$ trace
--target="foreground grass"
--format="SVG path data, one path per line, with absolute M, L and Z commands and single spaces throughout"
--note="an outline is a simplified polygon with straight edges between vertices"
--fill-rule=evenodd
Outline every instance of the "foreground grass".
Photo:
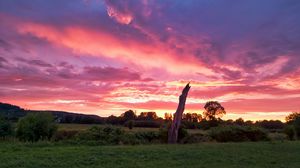
M 185 145 L 152 145 L 130 146 L 75 146 L 70 145 L 38 144 L 0 143 L 0 167 L 3 168 L 51 168 L 49 167 L 62 168 L 68 167 L 77 168 L 102 168 L 111 167 L 115 168 L 128 167 L 136 168 L 143 167 L 182 167 L 213 168 L 267 168 L 300 168 L 300 141 L 296 142 L 278 142 L 274 143 L 268 142 L 246 143 L 213 143 Z

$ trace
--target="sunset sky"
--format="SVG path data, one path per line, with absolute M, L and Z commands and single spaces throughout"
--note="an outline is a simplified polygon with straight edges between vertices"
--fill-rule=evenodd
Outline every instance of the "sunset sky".
M 15 104 L 28 109 L 51 110 L 62 110 L 103 116 L 118 115 L 130 108 L 138 112 L 155 111 L 161 116 L 166 112 L 175 112 L 179 94 L 186 83 L 191 81 L 191 88 L 187 101 L 186 112 L 202 113 L 204 104 L 208 100 L 220 101 L 227 111 L 226 119 L 235 119 L 241 117 L 245 119 L 283 119 L 289 112 L 300 111 L 300 0 L 177 0 L 102 0 L 0 0 L 0 102 Z

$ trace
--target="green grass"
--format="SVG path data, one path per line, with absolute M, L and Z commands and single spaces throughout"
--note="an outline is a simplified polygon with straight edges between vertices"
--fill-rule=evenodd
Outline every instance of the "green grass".
M 197 168 L 283 168 L 300 168 L 300 141 L 297 142 L 278 142 L 274 143 L 268 142 L 244 143 L 211 143 L 184 145 L 151 145 L 129 146 L 81 146 L 57 144 L 24 144 L 16 142 L 12 143 L 4 142 L 0 143 L 0 168 L 63 168 L 69 167 L 76 168 L 102 168 L 111 167 L 115 168 L 128 167 L 136 168 L 143 167 L 167 167 L 174 168 L 178 167 Z

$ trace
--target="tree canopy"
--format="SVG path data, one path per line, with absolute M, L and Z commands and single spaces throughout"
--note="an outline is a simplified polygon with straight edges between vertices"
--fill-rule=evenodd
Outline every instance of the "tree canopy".
M 289 123 L 293 122 L 298 118 L 300 118 L 300 112 L 294 112 L 292 113 L 287 116 L 286 117 L 285 119 L 287 123 Z
M 204 108 L 205 110 L 203 113 L 203 117 L 207 120 L 216 120 L 222 118 L 226 113 L 225 109 L 219 102 L 215 101 L 209 101 L 205 104 Z

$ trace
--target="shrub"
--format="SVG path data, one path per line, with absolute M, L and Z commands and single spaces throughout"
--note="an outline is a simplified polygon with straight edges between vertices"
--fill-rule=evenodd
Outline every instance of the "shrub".
M 82 141 L 97 141 L 98 144 L 104 144 L 102 145 L 109 144 L 119 144 L 122 142 L 122 138 L 124 134 L 124 131 L 119 128 L 117 128 L 109 126 L 101 127 L 95 126 L 85 131 L 79 132 L 76 137 L 77 140 Z
M 143 120 L 135 120 L 137 121 L 133 121 L 133 126 L 136 127 L 140 127 L 155 128 L 159 128 L 161 126 L 161 122 L 157 121 Z M 128 122 L 126 123 L 125 124 L 125 126 L 129 126 L 127 125 L 126 124 L 128 124 Z
M 257 127 L 247 126 L 239 126 L 235 125 L 233 126 L 228 126 L 218 127 L 212 128 L 209 132 L 209 134 L 211 137 L 219 142 L 227 142 L 231 141 L 232 142 L 251 141 L 255 141 L 268 140 L 267 133 L 261 129 Z
M 159 134 L 160 141 L 164 143 L 167 143 L 168 141 L 168 129 L 170 128 L 160 128 L 158 135 Z M 189 135 L 187 131 L 187 130 L 182 127 L 180 127 L 178 131 L 178 142 L 179 142 L 183 139 Z
M 122 140 L 121 143 L 124 144 L 130 145 L 143 144 L 144 142 L 138 139 L 137 138 L 135 134 L 133 133 L 126 133 L 122 136 Z
M 270 140 L 275 141 L 281 141 L 288 140 L 288 136 L 286 134 L 282 133 L 270 133 L 269 136 Z
M 195 122 L 186 121 L 182 121 L 182 126 L 187 129 L 197 129 L 195 128 L 199 127 L 199 123 Z
M 284 132 L 287 136 L 289 140 L 294 140 L 295 138 L 295 131 L 293 126 L 289 125 L 284 128 Z
M 5 138 L 12 135 L 13 133 L 12 124 L 8 121 L 1 117 L 0 118 L 0 138 L 6 139 Z
M 133 129 L 134 125 L 134 121 L 133 120 L 129 120 L 131 121 L 126 122 L 125 126 L 126 124 L 129 129 Z
M 300 117 L 296 118 L 293 124 L 294 126 L 295 132 L 297 137 L 300 138 Z
M 53 135 L 52 140 L 55 141 L 69 140 L 74 138 L 78 133 L 80 131 L 74 130 L 60 130 L 62 131 L 58 131 Z
M 189 135 L 187 131 L 187 130 L 182 127 L 180 127 L 178 131 L 178 142 L 179 142 L 183 139 Z
M 138 140 L 143 143 L 153 143 L 155 141 L 159 141 L 160 139 L 159 133 L 152 131 L 148 131 L 146 132 L 137 132 L 136 131 L 135 136 L 137 139 Z
M 196 134 L 192 134 L 187 136 L 180 141 L 180 143 L 186 144 L 189 143 L 197 143 L 204 142 L 208 142 L 212 141 L 212 138 L 209 136 L 204 134 L 198 133 Z
M 209 121 L 207 120 L 203 120 L 201 121 L 197 124 L 197 128 L 200 129 L 207 130 L 211 128 L 219 126 L 221 124 L 222 120 L 213 120 Z
M 168 128 L 160 128 L 159 130 L 159 134 L 158 132 L 161 142 L 163 143 L 167 143 L 168 141 Z
M 36 141 L 50 139 L 57 129 L 56 125 L 53 121 L 53 117 L 51 114 L 45 113 L 31 113 L 26 116 L 20 119 L 17 125 L 17 136 L 20 140 L 25 141 L 29 141 L 34 142 Z
M 288 125 L 289 126 L 285 127 L 284 131 L 288 136 L 290 140 L 292 140 L 296 139 L 300 137 L 300 113 L 294 113 L 290 114 L 290 115 L 286 117 L 286 122 L 287 120 Z

